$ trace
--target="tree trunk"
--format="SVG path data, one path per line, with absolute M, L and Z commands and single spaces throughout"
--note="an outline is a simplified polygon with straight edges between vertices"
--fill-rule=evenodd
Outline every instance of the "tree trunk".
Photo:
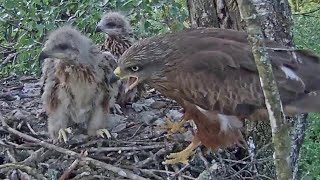
M 280 180 L 287 180 L 292 179 L 292 170 L 289 161 L 288 163 L 290 149 L 289 130 L 284 116 L 276 81 L 273 74 L 272 67 L 270 60 L 266 51 L 265 45 L 263 42 L 264 38 L 260 20 L 259 15 L 249 0 L 237 0 L 242 18 L 246 21 L 248 37 L 248 41 L 252 48 L 252 50 L 259 74 L 262 88 L 264 93 L 266 106 L 268 110 L 269 114 L 269 118 L 272 131 L 272 138 L 275 150 L 274 157 L 275 167 L 276 165 L 277 178 Z M 257 0 L 256 3 L 260 3 Z
M 242 30 L 242 28 L 240 16 L 236 1 L 232 0 L 187 0 L 187 3 L 191 20 L 192 27 L 215 27 L 219 28 L 228 29 Z
M 293 169 L 293 180 L 298 180 L 300 175 L 299 172 L 299 164 L 300 152 L 302 145 L 304 141 L 305 133 L 307 126 L 307 120 L 308 114 L 301 114 L 301 115 L 294 118 L 293 119 L 294 127 L 293 125 L 292 140 L 292 146 L 290 154 L 291 164 L 291 165 Z
M 262 17 L 262 24 L 263 34 L 265 38 L 281 43 L 286 46 L 289 47 L 294 47 L 292 30 L 291 29 L 293 22 L 291 16 L 291 12 L 288 0 L 278 1 L 280 0 L 273 0 L 269 1 L 263 1 L 263 4 L 259 1 L 252 1 L 257 11 Z
M 219 27 L 218 17 L 217 16 L 215 4 L 214 5 L 213 1 L 203 0 L 187 0 L 187 4 L 189 9 L 189 13 L 191 20 L 192 27 Z
M 293 24 L 290 7 L 288 0 L 279 1 L 277 0 L 273 0 L 271 1 L 263 1 L 263 3 L 259 3 L 259 1 L 252 1 L 258 13 L 261 14 L 262 21 L 261 23 L 264 37 L 267 39 L 273 40 L 283 44 L 289 48 L 296 48 L 293 39 L 293 34 L 291 28 Z M 301 147 L 304 141 L 304 137 L 307 125 L 307 118 L 308 114 L 302 114 L 297 116 L 292 119 L 293 129 L 292 127 L 293 132 L 291 133 L 292 139 L 292 146 L 290 154 L 291 164 L 293 168 L 294 176 L 294 180 L 298 179 L 299 176 L 298 169 L 299 164 L 298 163 L 300 152 Z
M 219 19 L 220 24 L 220 28 L 227 29 L 243 30 L 243 26 L 241 22 L 240 14 L 237 3 L 235 0 L 215 0 L 215 2 L 217 5 L 217 11 Z

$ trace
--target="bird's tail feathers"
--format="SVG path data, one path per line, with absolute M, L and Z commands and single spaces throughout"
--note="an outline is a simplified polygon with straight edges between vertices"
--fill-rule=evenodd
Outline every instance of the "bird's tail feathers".
M 315 113 L 320 112 L 320 91 L 314 91 L 307 94 L 302 98 L 299 98 L 299 100 L 293 102 L 285 106 L 284 109 L 286 115 L 291 116 L 302 113 L 309 113 L 313 112 Z

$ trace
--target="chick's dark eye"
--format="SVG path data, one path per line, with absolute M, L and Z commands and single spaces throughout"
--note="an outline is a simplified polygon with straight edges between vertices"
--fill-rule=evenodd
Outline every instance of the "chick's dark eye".
M 114 23 L 110 22 L 106 24 L 106 26 L 111 27 L 115 27 L 117 25 Z
M 140 67 L 138 66 L 133 66 L 129 68 L 134 72 L 135 72 L 139 71 Z
M 56 47 L 62 50 L 68 49 L 69 47 L 69 45 L 67 44 L 60 44 Z

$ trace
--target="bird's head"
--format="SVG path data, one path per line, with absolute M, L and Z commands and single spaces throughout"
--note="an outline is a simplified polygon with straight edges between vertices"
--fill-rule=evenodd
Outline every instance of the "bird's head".
M 151 81 L 161 80 L 161 79 L 165 78 L 164 68 L 167 64 L 167 60 L 173 49 L 167 42 L 159 36 L 149 38 L 145 39 L 139 41 L 134 44 L 128 49 L 125 52 L 118 60 L 118 67 L 114 71 L 113 77 L 111 79 L 111 83 L 116 81 L 120 79 L 128 79 L 126 88 L 126 92 L 134 88 L 140 83 L 147 83 Z
M 97 24 L 95 32 L 103 32 L 108 34 L 109 35 L 127 35 L 131 33 L 131 27 L 129 22 L 125 16 L 118 12 L 109 12 L 103 16 L 98 24 Z
M 47 58 L 55 58 L 63 60 L 67 62 L 73 62 L 80 61 L 85 62 L 89 60 L 89 54 L 90 49 L 92 46 L 92 41 L 88 38 L 80 33 L 79 31 L 69 26 L 65 26 L 57 29 L 51 32 L 39 56 L 39 61 L 41 61 Z

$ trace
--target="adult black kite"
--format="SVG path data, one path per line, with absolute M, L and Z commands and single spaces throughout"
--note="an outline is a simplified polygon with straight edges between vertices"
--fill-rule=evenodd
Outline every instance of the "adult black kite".
M 128 89 L 134 88 L 140 83 L 146 83 L 164 95 L 177 101 L 185 110 L 182 122 L 193 119 L 197 128 L 192 143 L 182 152 L 169 154 L 169 159 L 165 163 L 170 164 L 179 162 L 187 163 L 189 157 L 197 146 L 202 144 L 209 148 L 215 149 L 229 146 L 235 143 L 240 143 L 242 139 L 240 131 L 244 118 L 252 119 L 258 115 L 267 115 L 263 94 L 258 73 L 246 33 L 234 30 L 210 28 L 191 28 L 176 32 L 147 38 L 136 43 L 127 50 L 119 59 L 118 66 L 114 72 L 115 76 L 120 79 L 129 78 L 130 85 Z M 309 112 L 320 112 L 320 101 L 319 95 L 320 85 L 320 58 L 308 50 L 289 50 L 273 41 L 265 41 L 273 68 L 274 74 L 277 80 L 279 91 L 286 115 Z

